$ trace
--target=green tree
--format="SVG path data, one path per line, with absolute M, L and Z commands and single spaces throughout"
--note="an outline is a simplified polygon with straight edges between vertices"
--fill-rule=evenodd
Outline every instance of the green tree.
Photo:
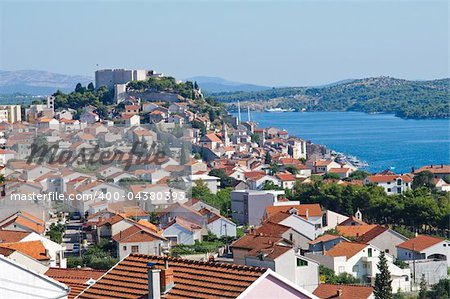
M 326 173 L 323 177 L 324 179 L 339 180 L 340 180 L 340 176 L 336 173 Z
M 361 170 L 357 170 L 353 172 L 352 172 L 349 177 L 352 179 L 359 180 L 363 180 L 369 176 L 370 174 L 366 171 Z
M 267 151 L 265 155 L 265 164 L 266 164 L 270 165 L 272 162 L 272 158 L 269 152 Z
M 81 83 L 77 83 L 75 88 L 75 92 L 79 93 L 83 93 L 85 90 Z
M 425 279 L 425 274 L 422 274 L 421 280 L 420 282 L 419 299 L 426 299 L 427 297 L 427 283 Z
M 429 171 L 422 171 L 414 176 L 413 181 L 411 187 L 414 189 L 425 187 L 431 190 L 435 188 L 434 181 L 433 183 L 434 178 L 434 174 Z
M 257 134 L 252 134 L 251 137 L 251 142 L 255 143 L 259 143 L 260 139 L 260 136 Z
M 95 90 L 94 86 L 92 82 L 90 82 L 87 87 L 87 90 L 90 91 L 94 91 Z
M 441 279 L 437 284 L 432 287 L 432 290 L 427 293 L 428 297 L 432 299 L 446 299 L 450 298 L 450 279 Z
M 393 299 L 392 291 L 392 287 L 391 283 L 392 283 L 391 275 L 388 269 L 387 260 L 384 252 L 381 252 L 379 256 L 379 261 L 377 265 L 379 271 L 376 275 L 375 280 L 374 291 L 375 299 Z

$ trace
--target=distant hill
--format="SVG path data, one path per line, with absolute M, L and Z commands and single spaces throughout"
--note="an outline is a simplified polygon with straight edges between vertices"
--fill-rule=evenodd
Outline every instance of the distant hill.
M 245 105 L 244 101 L 249 101 L 254 108 L 267 106 L 284 108 L 303 109 L 310 111 L 360 111 L 370 113 L 392 113 L 405 118 L 450 118 L 450 98 L 449 93 L 450 79 L 444 79 L 424 81 L 412 81 L 383 76 L 379 77 L 351 80 L 346 80 L 340 83 L 335 83 L 319 87 L 295 87 L 277 88 L 261 91 L 249 92 L 217 93 L 213 95 L 220 101 L 233 103 L 239 100 Z
M 31 70 L 8 71 L 0 70 L 0 94 L 23 93 L 33 95 L 48 95 L 53 93 L 58 89 L 65 92 L 73 91 L 77 83 L 82 83 L 84 86 L 94 79 L 86 76 L 73 76 L 43 71 Z
M 270 87 L 238 82 L 231 81 L 221 78 L 217 77 L 199 76 L 193 77 L 185 79 L 191 81 L 196 81 L 201 88 L 204 93 L 208 94 L 222 92 L 233 92 L 242 91 L 246 92 L 266 90 L 272 88 Z

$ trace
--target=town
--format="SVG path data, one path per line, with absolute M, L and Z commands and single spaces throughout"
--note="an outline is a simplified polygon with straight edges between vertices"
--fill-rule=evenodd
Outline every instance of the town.
M 228 112 L 226 106 L 213 98 L 205 96 L 197 82 L 181 81 L 153 70 L 104 69 L 95 72 L 95 82 L 85 86 L 79 84 L 68 94 L 59 91 L 30 105 L 0 105 L 0 289 L 42 298 L 372 298 L 387 289 L 398 298 L 440 298 L 449 287 L 450 247 L 448 224 L 450 220 L 450 165 L 418 165 L 408 173 L 396 173 L 389 169 L 370 173 L 350 162 L 343 160 L 331 150 L 276 127 L 260 127 L 245 110 L 236 115 Z

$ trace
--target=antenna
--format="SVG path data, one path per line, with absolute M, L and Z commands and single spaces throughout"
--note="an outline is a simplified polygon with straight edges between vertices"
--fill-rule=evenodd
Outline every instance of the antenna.
M 240 104 L 239 99 L 237 103 L 238 109 L 238 124 L 240 124 L 241 120 L 241 115 Z

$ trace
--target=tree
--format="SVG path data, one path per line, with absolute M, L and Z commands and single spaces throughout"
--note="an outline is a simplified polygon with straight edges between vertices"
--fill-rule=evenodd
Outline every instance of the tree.
M 90 82 L 87 87 L 88 91 L 94 91 L 95 90 L 94 86 L 92 82 Z
M 77 83 L 75 88 L 75 92 L 79 93 L 83 93 L 85 90 L 81 83 Z
M 265 155 L 265 164 L 269 164 L 268 165 L 272 163 L 272 158 L 269 152 L 267 151 Z
M 196 90 L 200 89 L 199 88 L 197 81 L 195 81 L 194 84 L 194 89 Z
M 392 290 L 392 282 L 391 275 L 388 269 L 387 260 L 384 252 L 381 252 L 379 256 L 379 261 L 377 265 L 379 271 L 376 275 L 375 281 L 374 290 L 375 299 L 393 299 Z
M 430 297 L 428 298 L 439 299 L 445 299 L 449 298 L 450 294 L 450 279 L 441 279 L 438 284 L 437 284 L 433 286 L 431 291 L 426 294 Z
M 433 180 L 434 180 L 434 174 L 429 171 L 423 171 L 414 176 L 413 181 L 411 186 L 413 189 L 417 189 L 421 187 L 425 187 L 429 189 L 430 190 L 434 189 L 435 187 Z
M 325 179 L 336 180 L 340 180 L 340 176 L 336 173 L 327 173 L 322 177 Z
M 366 171 L 361 170 L 357 170 L 353 172 L 352 172 L 349 177 L 352 179 L 359 180 L 363 180 L 369 176 L 370 174 Z
M 425 279 L 425 274 L 422 274 L 421 280 L 420 282 L 419 299 L 426 299 L 427 295 L 427 283 Z

